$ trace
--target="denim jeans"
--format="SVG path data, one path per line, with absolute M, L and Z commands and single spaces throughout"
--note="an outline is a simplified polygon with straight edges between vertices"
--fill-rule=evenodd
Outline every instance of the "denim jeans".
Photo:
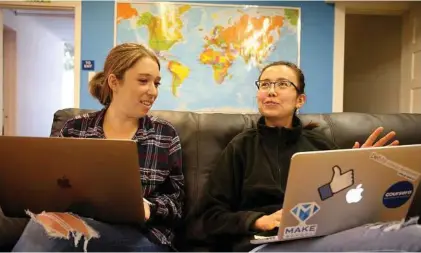
M 398 222 L 378 224 L 372 224 L 351 229 L 323 237 L 317 238 L 301 239 L 297 240 L 266 244 L 254 248 L 251 252 L 291 252 L 295 251 L 302 252 L 310 252 L 341 251 L 352 252 L 381 252 L 390 251 L 421 252 L 421 226 L 417 224 L 417 217 L 406 222 Z
M 167 252 L 171 251 L 169 246 L 155 244 L 150 241 L 136 228 L 124 225 L 113 225 L 85 218 L 82 218 L 85 222 L 100 234 L 100 238 L 92 238 L 87 245 L 87 252 L 118 252 Z M 83 252 L 83 238 L 81 238 L 77 246 L 75 246 L 75 241 L 73 237 L 69 239 L 53 238 L 49 236 L 43 226 L 31 219 L 25 228 L 20 238 L 14 248 L 13 252 L 71 252 Z

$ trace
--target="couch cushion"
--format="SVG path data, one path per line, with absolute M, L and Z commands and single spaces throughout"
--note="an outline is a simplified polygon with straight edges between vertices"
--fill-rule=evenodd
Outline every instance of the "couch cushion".
M 401 145 L 417 144 L 421 144 L 421 114 L 376 114 L 354 113 L 334 113 L 325 118 L 327 123 L 331 129 L 331 139 L 341 147 L 345 148 L 348 147 L 352 147 L 355 141 L 364 142 L 371 132 L 375 130 L 378 126 L 383 126 L 385 129 L 384 133 L 394 130 L 397 134 L 397 138 L 400 142 Z
M 0 249 L 9 250 L 11 249 L 4 249 L 4 247 L 9 247 L 12 245 L 14 245 L 19 238 L 23 231 L 29 219 L 23 218 L 11 218 L 4 216 L 4 215 L 1 209 L 0 210 Z

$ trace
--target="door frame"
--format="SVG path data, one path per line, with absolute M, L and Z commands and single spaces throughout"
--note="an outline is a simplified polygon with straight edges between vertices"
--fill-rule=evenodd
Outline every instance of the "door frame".
M 3 65 L 3 81 L 6 80 L 8 84 L 15 84 L 13 85 L 7 85 L 3 87 L 3 97 L 2 95 L 3 103 L 3 135 L 16 135 L 16 120 L 17 102 L 15 98 L 16 96 L 16 90 L 17 88 L 16 83 L 17 77 L 16 73 L 17 69 L 17 34 L 15 30 L 5 25 L 3 27 L 3 48 L 4 50 L 3 55 L 3 59 L 6 59 L 7 65 Z
M 332 99 L 332 112 L 343 112 L 344 90 L 344 68 L 345 46 L 345 25 L 346 7 L 341 3 L 335 3 L 334 16 L 334 34 L 333 57 L 333 70 Z
M 74 0 L 72 1 L 62 1 L 40 2 L 7 1 L 0 1 L 0 8 L 6 8 L 25 9 L 34 10 L 38 9 L 63 10 L 74 10 L 74 83 L 74 108 L 80 108 L 80 102 L 81 58 L 81 21 L 82 19 L 81 0 Z M 3 33 L 3 14 L 0 9 L 0 81 L 0 135 L 4 135 L 2 130 L 4 125 L 3 119 L 4 115 L 3 111 L 4 107 L 3 94 Z
M 346 14 L 355 14 L 378 15 L 402 15 L 409 9 L 410 4 L 406 2 L 388 2 L 364 3 L 364 1 L 355 1 L 353 2 L 337 0 L 325 0 L 326 3 L 334 3 L 334 36 L 333 59 L 333 73 L 332 96 L 332 112 L 343 112 L 344 92 L 344 69 L 345 47 L 345 37 L 346 33 L 345 26 L 345 20 Z
M 418 75 L 414 71 L 414 66 L 417 61 L 414 52 L 419 52 L 420 47 L 419 34 L 419 29 L 418 27 L 420 22 L 419 18 L 421 15 L 421 2 L 410 2 L 410 9 L 407 14 L 403 16 L 402 25 L 402 44 L 401 67 L 401 74 L 400 101 L 400 111 L 406 113 L 420 113 L 419 105 L 414 109 L 414 99 L 420 100 L 419 95 L 412 93 L 420 90 L 419 79 Z

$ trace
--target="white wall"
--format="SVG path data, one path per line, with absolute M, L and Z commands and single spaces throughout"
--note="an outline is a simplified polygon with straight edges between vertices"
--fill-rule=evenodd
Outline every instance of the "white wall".
M 16 134 L 23 136 L 49 136 L 54 112 L 61 108 L 62 89 L 61 87 L 63 71 L 64 44 L 62 41 L 36 22 L 33 17 L 19 16 L 15 16 L 10 10 L 4 10 L 3 14 L 4 18 L 4 24 L 17 31 L 17 53 L 18 57 L 17 64 L 17 103 Z
M 344 103 L 344 111 L 362 112 L 371 113 L 399 113 L 399 97 L 401 78 L 401 55 L 402 21 L 401 16 L 359 15 L 347 14 L 346 17 L 345 29 L 346 33 L 345 38 Z
M 64 70 L 63 72 L 62 79 L 61 102 L 61 108 L 73 108 L 75 107 L 74 94 L 75 93 L 74 86 L 74 70 L 67 70 L 69 71 Z

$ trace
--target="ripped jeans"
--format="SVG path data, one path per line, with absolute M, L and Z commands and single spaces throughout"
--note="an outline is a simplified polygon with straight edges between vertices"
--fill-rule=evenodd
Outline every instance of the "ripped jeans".
M 45 222 L 42 224 L 49 224 L 49 229 L 43 226 L 34 218 L 31 219 L 25 228 L 20 238 L 12 251 L 17 252 L 82 252 L 84 251 L 97 252 L 167 252 L 171 251 L 169 246 L 154 244 L 145 237 L 137 228 L 125 225 L 119 225 L 109 224 L 82 217 L 80 221 L 85 225 L 83 228 L 78 224 L 78 230 L 85 232 L 85 234 L 75 233 L 71 229 L 69 238 L 64 238 L 63 234 L 59 234 L 60 230 L 53 226 L 50 221 Z M 68 231 L 70 227 L 64 226 Z M 85 236 L 90 234 L 89 239 Z M 59 225 L 63 225 L 62 221 Z
M 421 226 L 417 224 L 418 218 L 413 218 L 405 222 L 397 222 L 373 224 L 362 226 L 319 238 L 312 238 L 265 244 L 255 248 L 250 252 L 292 252 L 296 251 L 301 252 L 323 252 L 327 251 L 346 252 L 382 252 L 386 251 L 417 252 L 421 252 Z

